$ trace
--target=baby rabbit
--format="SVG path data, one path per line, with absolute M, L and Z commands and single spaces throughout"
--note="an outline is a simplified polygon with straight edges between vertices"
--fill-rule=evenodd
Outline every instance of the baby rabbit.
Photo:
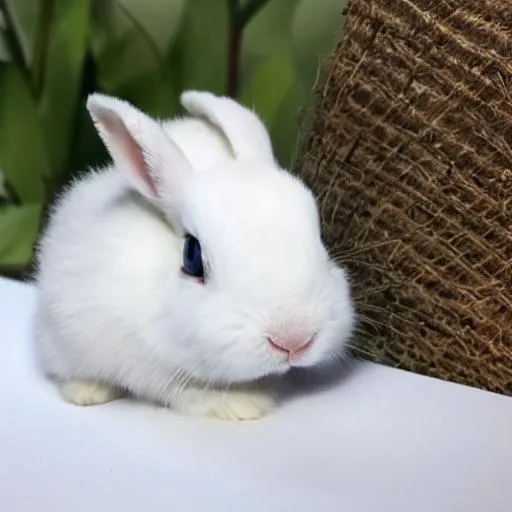
M 127 393 L 190 414 L 237 420 L 257 419 L 267 413 L 275 403 L 274 393 L 256 382 L 266 376 L 285 374 L 293 366 L 309 367 L 341 356 L 354 327 L 354 313 L 346 273 L 331 261 L 321 239 L 319 217 L 314 197 L 304 183 L 277 165 L 267 130 L 255 113 L 231 99 L 192 90 L 181 94 L 181 101 L 190 116 L 164 122 L 154 120 L 123 100 L 92 93 L 86 104 L 97 129 L 113 160 L 112 164 L 75 180 L 59 198 L 38 246 L 36 337 L 38 360 L 46 376 L 54 381 L 65 399 L 79 405 L 101 404 Z

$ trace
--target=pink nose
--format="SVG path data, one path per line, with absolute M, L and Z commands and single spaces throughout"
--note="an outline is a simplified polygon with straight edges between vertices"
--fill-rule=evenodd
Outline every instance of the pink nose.
M 304 338 L 296 337 L 280 337 L 268 336 L 267 338 L 268 342 L 272 348 L 286 355 L 289 359 L 296 358 L 303 354 L 311 345 L 314 339 L 314 336 L 304 340 Z

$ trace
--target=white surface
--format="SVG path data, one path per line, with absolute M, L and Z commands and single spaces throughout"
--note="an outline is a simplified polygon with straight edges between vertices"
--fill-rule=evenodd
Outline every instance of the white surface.
M 125 400 L 93 408 L 79 408 L 63 403 L 50 385 L 40 379 L 32 365 L 30 324 L 34 293 L 30 287 L 0 280 L 0 508 L 1 512 L 161 511 L 314 511 L 359 512 L 363 511 L 512 512 L 512 399 L 375 365 L 362 365 L 334 388 L 307 394 L 290 402 L 261 422 L 239 424 L 190 419 L 166 410 Z

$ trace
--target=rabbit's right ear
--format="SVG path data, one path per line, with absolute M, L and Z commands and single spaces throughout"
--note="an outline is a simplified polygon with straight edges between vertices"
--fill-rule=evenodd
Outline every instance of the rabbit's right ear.
M 170 207 L 175 204 L 182 190 L 185 180 L 192 170 L 188 160 L 180 149 L 167 135 L 160 124 L 127 102 L 113 97 L 96 93 L 88 96 L 87 107 L 98 132 L 118 169 L 126 174 L 133 187 L 148 199 L 163 199 Z
M 189 90 L 181 94 L 180 101 L 185 109 L 194 116 L 205 118 L 220 129 L 228 140 L 237 159 L 255 160 L 275 163 L 272 146 L 269 134 L 264 124 L 255 112 L 246 107 L 229 97 L 217 96 L 209 92 Z

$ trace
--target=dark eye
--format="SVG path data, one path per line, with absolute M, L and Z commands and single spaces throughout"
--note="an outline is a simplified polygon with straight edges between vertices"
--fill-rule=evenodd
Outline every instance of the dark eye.
M 186 234 L 183 254 L 183 271 L 187 274 L 202 279 L 204 276 L 203 262 L 202 260 L 201 247 L 199 242 L 196 238 L 189 234 Z

